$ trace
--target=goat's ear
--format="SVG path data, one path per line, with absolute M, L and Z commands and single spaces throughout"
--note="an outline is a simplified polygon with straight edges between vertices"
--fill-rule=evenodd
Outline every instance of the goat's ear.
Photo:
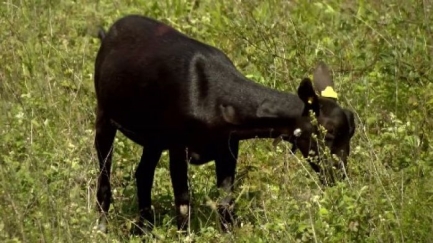
M 320 61 L 316 67 L 313 74 L 313 81 L 315 90 L 317 91 L 320 96 L 330 98 L 337 100 L 338 96 L 334 89 L 334 84 L 332 74 L 327 65 L 322 61 Z
M 347 109 L 343 109 L 344 112 L 348 121 L 349 131 L 349 138 L 353 138 L 352 137 L 354 134 L 356 125 L 355 127 L 355 124 L 354 113 L 351 111 Z
M 228 123 L 236 125 L 239 125 L 240 123 L 237 112 L 236 111 L 234 107 L 230 105 L 220 105 L 220 107 L 223 119 Z
M 319 98 L 315 92 L 311 80 L 308 78 L 304 78 L 301 82 L 298 88 L 297 92 L 299 97 L 305 104 L 305 108 L 304 112 L 309 112 L 307 111 L 312 110 L 317 114 L 315 115 L 319 115 Z

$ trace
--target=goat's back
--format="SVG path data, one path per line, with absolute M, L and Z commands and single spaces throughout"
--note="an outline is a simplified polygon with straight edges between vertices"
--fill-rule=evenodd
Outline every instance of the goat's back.
M 185 131 L 188 122 L 193 122 L 195 127 L 201 123 L 200 119 L 218 119 L 218 115 L 214 109 L 217 97 L 221 91 L 219 82 L 214 82 L 201 76 L 216 77 L 235 77 L 227 72 L 238 73 L 231 62 L 220 50 L 191 38 L 163 23 L 143 16 L 131 15 L 120 19 L 113 24 L 103 38 L 95 63 L 95 87 L 98 105 L 98 109 L 107 113 L 110 118 L 127 129 L 132 131 L 153 130 L 162 133 L 173 133 L 177 131 Z M 212 75 L 202 74 L 203 70 L 197 70 L 211 63 L 212 68 L 206 68 L 206 72 L 213 72 Z M 219 80 L 229 81 L 228 78 Z M 221 74 L 215 75 L 215 71 Z

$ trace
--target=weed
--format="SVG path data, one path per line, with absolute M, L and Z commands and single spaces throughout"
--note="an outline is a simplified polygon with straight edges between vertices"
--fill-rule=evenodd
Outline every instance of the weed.
M 140 242 L 140 238 L 129 236 L 129 229 L 137 213 L 134 171 L 140 157 L 140 148 L 120 134 L 116 138 L 112 179 L 114 204 L 111 210 L 108 236 L 96 234 L 93 229 L 98 215 L 95 209 L 95 194 L 97 163 L 93 146 L 95 100 L 93 86 L 93 66 L 99 42 L 94 36 L 96 25 L 108 26 L 124 14 L 139 13 L 160 19 L 190 35 L 224 50 L 244 74 L 257 81 L 281 90 L 294 92 L 301 78 L 312 73 L 310 69 L 321 58 L 332 67 L 342 104 L 356 112 L 357 127 L 347 168 L 348 179 L 331 188 L 322 188 L 316 176 L 299 154 L 292 154 L 288 144 L 281 143 L 274 148 L 268 140 L 242 141 L 239 159 L 237 186 L 237 209 L 243 225 L 232 234 L 222 234 L 218 229 L 212 202 L 216 195 L 213 163 L 199 167 L 190 166 L 189 173 L 193 197 L 191 231 L 187 236 L 177 235 L 174 220 L 173 200 L 166 153 L 157 168 L 153 190 L 156 223 L 155 234 L 161 236 L 160 241 L 231 242 L 432 242 L 433 204 L 433 180 L 431 140 L 433 136 L 432 103 L 433 5 L 429 1 L 401 0 L 373 1 L 284 1 L 280 0 L 220 1 L 203 0 L 199 1 L 174 0 L 156 1 L 16 1 L 6 0 L 0 3 L 0 38 L 1 42 L 0 97 L 0 241 L 8 242 Z

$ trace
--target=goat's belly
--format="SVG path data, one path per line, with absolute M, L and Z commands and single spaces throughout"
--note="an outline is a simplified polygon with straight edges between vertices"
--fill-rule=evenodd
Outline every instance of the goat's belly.
M 190 164 L 197 165 L 201 165 L 209 162 L 215 160 L 217 153 L 217 145 L 214 141 L 214 137 L 210 131 L 195 131 L 185 132 L 185 129 L 174 127 L 169 127 L 164 124 L 165 129 L 162 129 L 161 125 L 149 124 L 149 122 L 142 122 L 140 125 L 135 122 L 118 121 L 118 120 L 111 119 L 111 123 L 124 135 L 129 139 L 142 146 L 145 146 L 153 144 L 157 145 L 160 149 L 168 149 L 173 146 L 178 147 L 179 145 L 184 146 L 188 151 L 188 159 Z
M 216 147 L 211 145 L 206 146 L 208 147 L 202 148 L 194 148 L 186 146 L 185 147 L 188 151 L 188 162 L 193 165 L 200 165 L 205 164 L 214 160 L 216 156 Z M 124 134 L 127 138 L 138 144 L 142 146 L 146 146 L 150 143 L 156 142 L 156 139 L 158 140 L 158 144 L 165 149 L 167 149 L 171 146 L 168 144 L 164 144 L 164 141 L 167 141 L 167 139 L 164 140 L 158 139 L 155 137 L 156 135 L 149 131 L 148 133 L 143 133 L 137 134 L 123 128 L 118 128 L 118 130 Z
M 209 151 L 196 151 L 192 150 L 194 151 L 189 151 L 189 163 L 195 165 L 200 165 L 205 164 L 211 161 L 215 160 L 215 154 Z
M 138 144 L 142 146 L 145 146 L 146 143 L 147 145 L 149 141 L 149 137 L 144 133 L 136 133 L 122 127 L 118 128 L 118 130 L 129 139 Z
M 158 130 L 153 127 L 148 127 L 144 126 L 138 128 L 129 124 L 121 123 L 116 120 L 112 119 L 111 118 L 111 123 L 124 135 L 129 139 L 138 144 L 144 146 L 150 142 L 152 142 L 153 138 L 158 137 L 156 134 Z
M 217 153 L 217 145 L 212 142 L 208 140 L 204 139 L 202 139 L 200 143 L 192 143 L 187 147 L 188 149 L 188 153 L 189 163 L 195 165 L 201 165 L 209 162 L 215 160 Z

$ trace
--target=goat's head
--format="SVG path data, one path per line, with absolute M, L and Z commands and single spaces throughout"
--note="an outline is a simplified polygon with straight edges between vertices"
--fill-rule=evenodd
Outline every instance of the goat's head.
M 333 184 L 335 180 L 333 174 L 326 176 L 332 167 L 339 169 L 340 179 L 345 178 L 346 170 L 347 158 L 350 152 L 350 141 L 354 133 L 355 129 L 354 115 L 352 111 L 341 107 L 337 102 L 338 96 L 334 89 L 334 85 L 331 73 L 325 63 L 320 62 L 316 68 L 313 75 L 313 82 L 308 78 L 303 79 L 298 88 L 298 96 L 305 104 L 304 112 L 298 123 L 293 135 L 289 139 L 294 145 L 294 147 L 300 150 L 304 157 L 306 157 L 316 172 L 320 172 L 322 183 L 327 184 Z M 330 149 L 327 157 L 324 152 L 326 147 Z M 328 183 L 324 180 L 329 179 Z

